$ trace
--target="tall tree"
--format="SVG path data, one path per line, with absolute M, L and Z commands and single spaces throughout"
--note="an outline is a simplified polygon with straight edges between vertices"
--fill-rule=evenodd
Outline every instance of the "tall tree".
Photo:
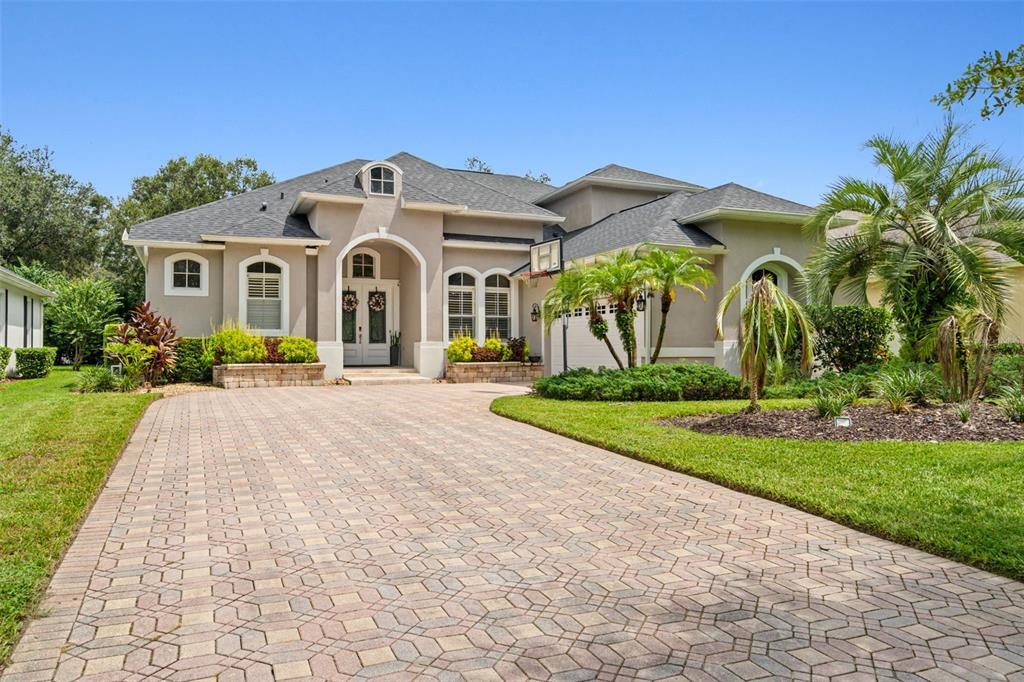
M 807 263 L 808 293 L 815 302 L 829 304 L 839 287 L 864 302 L 869 281 L 881 284 L 883 305 L 891 311 L 902 341 L 901 355 L 910 360 L 933 359 L 938 324 L 961 308 L 979 309 L 994 319 L 1000 319 L 1009 288 L 1003 256 L 1024 262 L 1024 173 L 982 146 L 967 145 L 963 129 L 949 120 L 943 129 L 916 144 L 875 136 L 865 145 L 874 152 L 874 164 L 889 177 L 886 182 L 841 178 L 829 191 L 804 227 L 820 244 Z M 829 229 L 842 211 L 855 211 L 863 216 L 853 234 L 840 238 L 828 238 Z
M 179 211 L 191 208 L 271 184 L 275 179 L 269 172 L 261 170 L 254 159 L 242 157 L 227 161 L 205 154 L 199 154 L 190 161 L 185 157 L 172 158 L 152 175 L 138 177 L 133 181 L 131 193 L 116 205 L 109 215 L 109 228 L 102 245 L 103 266 L 115 276 L 115 285 L 122 300 L 122 314 L 141 304 L 144 297 L 144 271 L 134 251 L 121 243 L 122 232 L 133 225 Z
M 1024 105 L 1024 43 L 1004 55 L 998 49 L 992 53 L 983 53 L 982 57 L 968 66 L 964 74 L 954 82 L 947 85 L 945 92 L 935 96 L 932 101 L 937 102 L 948 110 L 954 104 L 973 99 L 979 92 L 985 94 L 980 115 L 986 119 L 994 115 L 1001 115 L 1008 107 Z
M 86 274 L 94 268 L 98 256 L 102 229 L 110 203 L 108 199 L 96 192 L 92 185 L 79 182 L 69 175 L 57 171 L 52 167 L 50 150 L 46 148 L 29 148 L 17 144 L 12 135 L 0 130 L 0 263 L 39 262 L 48 268 L 76 275 Z
M 472 156 L 467 158 L 465 162 L 465 168 L 469 170 L 491 174 L 493 171 L 491 167 L 483 160 L 476 156 Z
M 638 297 L 643 291 L 647 283 L 647 276 L 645 271 L 640 247 L 635 250 L 623 249 L 611 257 L 598 260 L 592 267 L 588 275 L 599 295 L 607 297 L 610 303 L 615 306 L 615 317 L 616 327 L 624 350 L 626 354 L 628 367 L 635 367 L 637 362 L 637 345 L 634 321 L 636 314 L 635 305 Z
M 652 364 L 656 363 L 660 354 L 667 325 L 669 311 L 676 298 L 677 289 L 687 290 L 706 298 L 702 288 L 714 283 L 714 276 L 705 266 L 710 263 L 707 259 L 694 255 L 692 251 L 684 248 L 673 251 L 668 251 L 652 246 L 643 258 L 642 268 L 652 291 L 659 293 L 661 317 L 656 346 L 651 359 Z

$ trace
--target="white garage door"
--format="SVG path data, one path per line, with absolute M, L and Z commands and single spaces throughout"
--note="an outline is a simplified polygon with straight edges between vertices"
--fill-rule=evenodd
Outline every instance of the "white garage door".
M 568 363 L 570 369 L 585 367 L 596 369 L 600 367 L 616 368 L 616 365 L 604 342 L 593 337 L 588 327 L 589 311 L 585 308 L 576 308 L 569 317 L 566 332 Z M 556 373 L 563 371 L 563 327 L 561 321 L 555 321 L 551 327 L 552 371 Z M 603 302 L 598 304 L 598 311 L 606 321 L 609 329 L 608 336 L 623 363 L 627 362 L 619 337 L 614 318 L 614 307 Z M 637 313 L 634 323 L 637 337 L 638 361 L 642 360 L 643 350 L 646 346 L 644 313 Z

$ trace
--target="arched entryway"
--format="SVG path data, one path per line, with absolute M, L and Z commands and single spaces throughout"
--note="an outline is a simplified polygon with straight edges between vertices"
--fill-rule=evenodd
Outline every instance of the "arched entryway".
M 336 264 L 336 338 L 342 343 L 344 363 L 346 367 L 366 367 L 396 365 L 419 368 L 419 360 L 416 355 L 426 330 L 426 275 L 425 260 L 413 245 L 401 237 L 376 233 L 354 239 L 339 253 Z

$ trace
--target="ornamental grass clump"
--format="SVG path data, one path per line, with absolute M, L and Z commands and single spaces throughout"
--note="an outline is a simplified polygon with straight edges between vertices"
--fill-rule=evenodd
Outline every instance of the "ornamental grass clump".
M 927 369 L 910 367 L 881 372 L 874 381 L 874 387 L 875 395 L 886 403 L 894 414 L 910 412 L 911 405 L 927 406 L 930 400 L 938 395 L 941 389 L 941 384 L 935 374 Z
M 820 387 L 818 395 L 813 398 L 812 401 L 817 411 L 819 418 L 834 418 L 840 416 L 846 408 L 854 405 L 857 398 L 856 394 L 839 387 Z
M 1016 423 L 1024 423 L 1024 390 L 1018 386 L 1010 386 L 1003 389 L 1001 396 L 1002 400 L 1001 405 L 1002 412 L 1007 418 Z

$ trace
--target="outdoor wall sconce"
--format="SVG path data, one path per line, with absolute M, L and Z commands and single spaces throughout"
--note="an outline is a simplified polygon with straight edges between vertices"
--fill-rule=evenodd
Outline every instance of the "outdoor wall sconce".
M 636 310 L 639 312 L 644 312 L 646 305 L 646 300 L 644 294 L 640 293 L 636 300 Z
M 537 322 L 539 318 L 540 312 L 539 305 L 536 303 L 534 303 L 531 308 L 531 312 L 530 315 L 532 322 Z

